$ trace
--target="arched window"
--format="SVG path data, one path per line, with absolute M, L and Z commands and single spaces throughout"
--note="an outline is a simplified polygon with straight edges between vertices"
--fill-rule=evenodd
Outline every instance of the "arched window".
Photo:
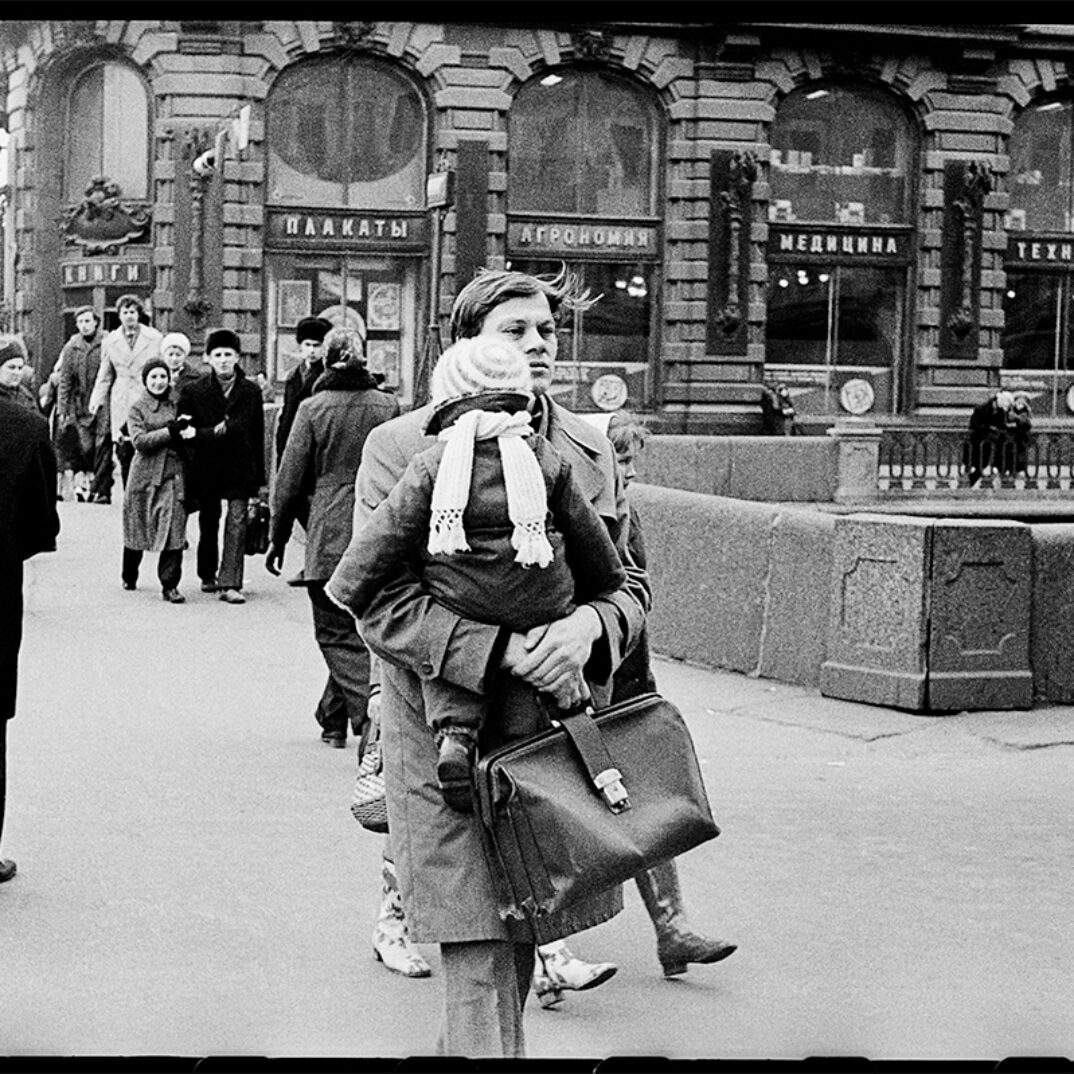
M 906 385 L 910 358 L 906 337 L 906 294 L 913 256 L 914 180 L 917 169 L 918 141 L 915 125 L 893 96 L 873 87 L 816 83 L 794 90 L 780 105 L 768 135 L 771 143 L 766 348 L 766 378 L 788 380 L 799 412 L 899 412 L 909 407 Z
M 95 176 L 104 175 L 118 183 L 126 199 L 146 199 L 148 194 L 149 130 L 149 101 L 144 83 L 135 71 L 123 64 L 103 61 L 83 70 L 73 82 L 68 98 L 64 184 L 64 194 L 68 205 L 80 201 L 88 183 Z
M 779 108 L 771 129 L 771 219 L 779 221 L 826 222 L 849 224 L 894 224 L 911 222 L 913 161 L 916 157 L 916 137 L 908 117 L 892 98 L 870 87 L 823 85 L 802 88 L 789 95 Z
M 621 217 L 654 215 L 656 204 L 656 167 L 659 145 L 656 109 L 646 94 L 625 81 L 603 72 L 560 70 L 522 86 L 510 111 L 510 186 L 507 206 L 511 212 L 539 212 Z
M 375 60 L 335 57 L 305 61 L 281 73 L 268 99 L 268 141 L 269 202 L 279 205 L 310 205 L 380 209 L 418 209 L 423 207 L 426 171 L 425 112 L 420 93 L 403 74 Z

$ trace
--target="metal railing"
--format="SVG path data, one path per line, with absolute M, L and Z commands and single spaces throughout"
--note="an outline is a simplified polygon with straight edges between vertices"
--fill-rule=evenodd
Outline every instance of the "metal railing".
M 992 489 L 1038 491 L 1070 491 L 1074 485 L 1074 433 L 1049 431 L 1032 432 L 1026 444 L 1019 446 L 1010 440 L 972 447 L 965 433 L 958 431 L 895 430 L 886 429 L 880 444 L 878 488 L 881 493 L 927 492 Z

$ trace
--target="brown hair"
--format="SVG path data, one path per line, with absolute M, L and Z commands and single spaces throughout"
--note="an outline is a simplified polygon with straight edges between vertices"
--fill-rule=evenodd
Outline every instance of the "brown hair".
M 557 274 L 531 274 L 509 270 L 479 269 L 475 277 L 460 290 L 453 305 L 450 321 L 451 342 L 478 335 L 488 314 L 501 304 L 515 298 L 526 298 L 541 294 L 547 298 L 553 316 L 557 315 L 560 308 L 583 310 L 590 308 L 601 296 L 592 297 L 588 289 L 583 288 L 580 278 L 563 264 Z
M 643 448 L 650 432 L 631 411 L 623 409 L 613 412 L 610 417 L 606 434 L 617 454 L 627 451 L 632 447 L 639 451 Z

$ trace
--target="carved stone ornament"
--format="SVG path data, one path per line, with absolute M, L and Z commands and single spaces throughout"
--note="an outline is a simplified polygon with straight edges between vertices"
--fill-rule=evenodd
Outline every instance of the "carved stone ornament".
M 147 207 L 134 205 L 123 200 L 120 186 L 106 176 L 97 176 L 92 178 L 85 190 L 82 202 L 64 215 L 61 232 L 69 242 L 82 247 L 88 254 L 113 253 L 120 247 L 147 234 L 151 218 Z
M 948 319 L 947 326 L 958 339 L 965 338 L 973 328 L 974 322 L 972 303 L 974 291 L 973 271 L 976 260 L 975 256 L 980 240 L 984 198 L 993 188 L 993 178 L 988 165 L 972 160 L 967 165 L 964 177 L 962 196 L 955 201 L 953 206 L 960 224 L 960 235 L 961 285 L 959 306 Z
M 749 226 L 752 188 L 759 172 L 756 156 L 749 152 L 735 152 L 730 159 L 727 187 L 719 194 L 720 208 L 727 221 L 727 264 L 726 268 L 727 290 L 726 303 L 715 319 L 715 323 L 725 335 L 732 336 L 737 332 L 742 322 L 742 312 L 739 300 L 740 282 L 742 272 L 741 259 L 741 237 L 743 226 Z
M 190 227 L 190 264 L 187 296 L 182 308 L 194 318 L 196 327 L 200 327 L 213 307 L 204 292 L 204 198 L 212 178 L 212 172 L 200 173 L 191 165 L 189 176 L 191 222 Z M 213 145 L 212 133 L 205 128 L 190 128 L 185 132 L 183 150 L 184 158 L 192 162 Z
M 596 61 L 606 61 L 610 59 L 612 43 L 611 35 L 602 30 L 585 30 L 571 34 L 572 47 L 576 58 L 581 60 Z
M 376 28 L 376 23 L 371 21 L 336 21 L 334 25 L 334 31 L 337 41 L 343 48 L 352 49 L 367 47 Z

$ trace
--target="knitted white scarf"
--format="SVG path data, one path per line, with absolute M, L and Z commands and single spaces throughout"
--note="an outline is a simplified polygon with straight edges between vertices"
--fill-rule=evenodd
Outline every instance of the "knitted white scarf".
M 466 412 L 450 427 L 440 432 L 438 438 L 446 443 L 432 494 L 430 535 L 427 548 L 431 554 L 448 554 L 470 550 L 463 526 L 463 516 L 470 494 L 475 440 L 496 439 L 502 462 L 509 517 L 514 526 L 511 543 L 517 552 L 514 560 L 523 566 L 547 567 L 552 561 L 553 553 L 545 532 L 547 505 L 543 475 L 535 455 L 521 439 L 532 434 L 529 416 L 524 410 L 514 414 L 473 410 Z

